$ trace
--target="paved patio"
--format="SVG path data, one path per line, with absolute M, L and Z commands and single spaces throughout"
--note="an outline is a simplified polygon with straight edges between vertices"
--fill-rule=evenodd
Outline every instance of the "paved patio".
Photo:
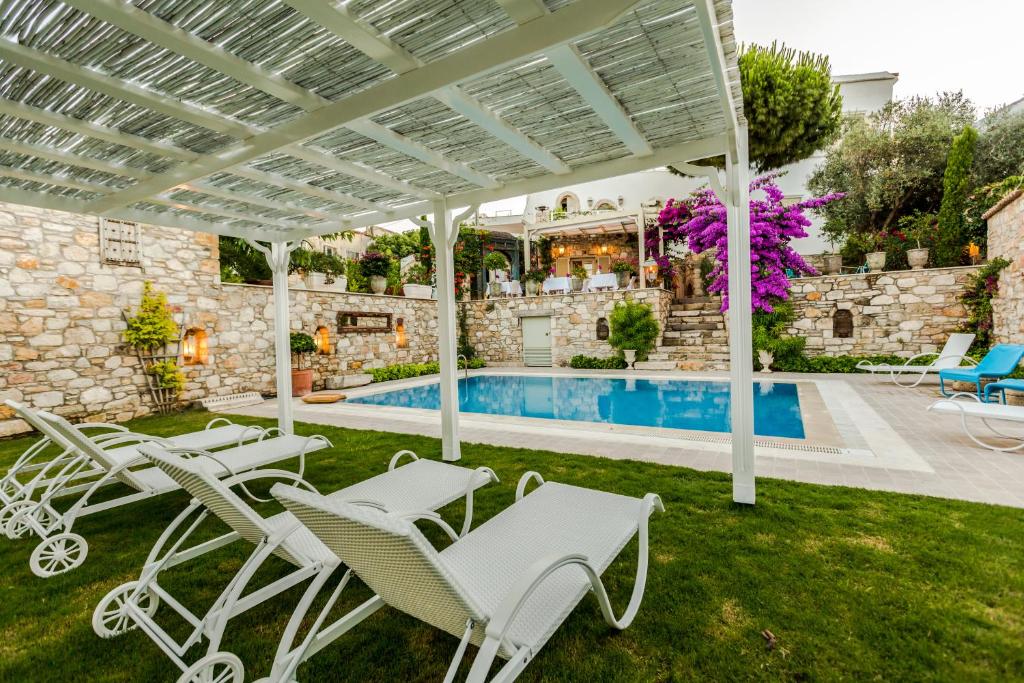
M 788 379 L 812 385 L 820 397 L 815 406 L 802 399 L 805 424 L 820 421 L 830 423 L 810 430 L 806 440 L 757 439 L 757 475 L 813 483 L 834 484 L 1024 507 L 1024 453 L 1009 454 L 980 449 L 963 432 L 959 418 L 931 413 L 925 408 L 938 397 L 937 383 L 930 379 L 915 389 L 903 389 L 866 375 L 805 375 L 773 373 L 771 379 Z M 461 441 L 641 460 L 723 472 L 731 471 L 729 435 L 485 415 L 461 415 Z M 440 437 L 440 419 L 435 411 L 353 404 L 310 405 L 295 399 L 295 419 L 306 422 Z M 671 373 L 636 374 L 645 378 L 675 378 L 728 379 L 723 373 Z M 241 414 L 276 417 L 276 401 L 269 401 L 257 406 L 235 410 Z M 538 372 L 520 368 L 487 368 L 484 374 Z M 430 377 L 388 384 L 392 387 L 437 381 Z M 566 369 L 544 369 L 540 374 L 584 374 Z M 349 395 L 380 390 L 384 385 L 372 385 Z M 597 373 L 608 376 L 620 376 L 624 373 Z

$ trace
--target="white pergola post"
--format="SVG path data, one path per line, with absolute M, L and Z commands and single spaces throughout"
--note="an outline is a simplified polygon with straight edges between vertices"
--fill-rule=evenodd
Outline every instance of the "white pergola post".
M 301 242 L 272 242 L 269 248 L 252 240 L 246 240 L 250 245 L 264 254 L 272 271 L 273 277 L 274 321 L 276 385 L 278 408 L 278 429 L 287 434 L 293 433 L 293 417 L 292 403 L 289 300 L 288 281 L 288 269 L 291 252 L 298 248 Z
M 645 241 L 645 228 L 642 222 L 637 225 L 638 233 L 638 261 L 640 280 L 640 288 L 647 289 L 647 278 Z
M 729 326 L 733 487 L 733 500 L 738 503 L 755 504 L 753 425 L 753 389 L 750 250 L 749 169 L 746 123 L 741 120 L 737 130 L 734 153 L 726 154 L 727 189 Z
M 456 307 L 454 280 L 454 257 L 453 250 L 459 235 L 458 225 L 478 208 L 474 205 L 454 218 L 448 207 L 447 200 L 443 198 L 434 202 L 433 224 L 428 226 L 435 252 L 435 263 L 438 309 L 438 333 L 440 376 L 439 384 L 442 426 L 442 458 L 446 461 L 458 461 L 461 457 L 459 430 L 459 403 L 457 378 L 458 368 L 457 356 Z
M 531 270 L 531 256 L 530 233 L 529 228 L 525 227 L 523 232 L 524 236 L 524 258 L 525 270 L 520 276 L 525 288 L 525 274 Z

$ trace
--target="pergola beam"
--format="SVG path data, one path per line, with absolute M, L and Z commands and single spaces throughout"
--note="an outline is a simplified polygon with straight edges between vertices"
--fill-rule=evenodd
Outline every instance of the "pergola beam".
M 121 192 L 115 197 L 106 198 L 90 204 L 90 211 L 102 214 L 143 200 L 177 185 L 248 162 L 292 144 L 304 141 L 378 112 L 388 110 L 464 80 L 489 72 L 529 56 L 552 48 L 599 29 L 613 22 L 640 0 L 593 0 L 585 3 L 574 3 L 522 26 L 498 34 L 487 40 L 477 42 L 449 55 L 385 81 L 344 99 L 308 113 L 218 152 L 179 166 L 166 173 Z
M 384 188 L 423 199 L 436 199 L 439 195 L 435 192 L 397 179 L 376 169 L 360 164 L 333 156 L 328 153 L 306 145 L 295 144 L 286 147 L 281 150 L 285 154 L 351 177 L 359 179 Z
M 0 138 L 0 151 L 9 151 L 22 155 L 46 160 L 64 164 L 77 166 L 118 176 L 141 180 L 152 178 L 152 174 L 142 170 L 111 162 L 107 162 L 94 158 L 74 154 L 61 149 L 34 144 L 20 142 L 7 138 Z
M 289 190 L 333 202 L 337 204 L 353 206 L 372 211 L 377 211 L 382 217 L 391 214 L 391 209 L 349 194 L 323 188 L 278 174 L 247 167 L 229 169 L 230 174 L 282 189 Z

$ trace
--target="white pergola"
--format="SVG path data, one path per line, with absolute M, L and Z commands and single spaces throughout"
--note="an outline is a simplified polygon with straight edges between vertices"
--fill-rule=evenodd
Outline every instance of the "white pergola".
M 258 244 L 273 268 L 279 424 L 286 432 L 292 428 L 287 273 L 288 253 L 306 237 L 432 213 L 429 229 L 436 248 L 444 458 L 459 459 L 452 250 L 460 221 L 483 202 L 724 154 L 727 161 L 724 183 L 716 170 L 690 166 L 692 172 L 706 176 L 729 207 L 730 326 L 734 500 L 754 503 L 747 141 L 729 0 L 205 0 L 9 0 L 0 7 L 0 201 L 245 238 Z

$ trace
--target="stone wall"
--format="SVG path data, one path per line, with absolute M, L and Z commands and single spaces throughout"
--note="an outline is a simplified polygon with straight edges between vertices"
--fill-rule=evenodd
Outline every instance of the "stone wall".
M 991 257 L 1001 257 L 1010 261 L 1010 265 L 1000 273 L 998 295 L 992 299 L 995 341 L 1002 343 L 1024 343 L 1024 193 L 1017 192 L 1016 196 L 1010 195 L 987 214 L 988 238 L 988 252 Z
M 274 356 L 271 287 L 220 284 L 217 236 L 140 225 L 141 267 L 114 266 L 101 262 L 98 219 L 92 217 L 0 203 L 0 400 L 8 398 L 73 418 L 124 420 L 151 412 L 152 402 L 135 353 L 124 346 L 122 311 L 137 307 L 145 280 L 166 293 L 180 323 L 204 330 L 208 336 L 209 357 L 204 365 L 187 366 L 184 401 L 251 390 L 274 393 Z M 349 373 L 393 363 L 416 362 L 436 359 L 436 302 L 370 295 L 292 290 L 290 328 L 312 334 L 321 323 L 329 328 L 333 353 L 312 359 L 317 387 L 328 374 Z M 339 311 L 388 312 L 403 319 L 408 347 L 398 348 L 395 333 L 337 334 L 336 316 Z M 0 405 L 0 436 L 26 431 L 28 427 Z
M 812 355 L 844 355 L 894 354 L 906 356 L 938 350 L 963 322 L 966 314 L 960 300 L 968 277 L 976 271 L 975 267 L 899 271 L 804 278 L 793 281 L 792 296 L 796 319 L 789 333 L 807 338 L 807 354 Z M 843 338 L 834 335 L 835 312 L 849 309 L 853 322 L 852 336 Z
M 468 337 L 479 357 L 494 365 L 521 365 L 523 356 L 522 317 L 550 315 L 551 319 L 552 361 L 554 366 L 566 366 L 572 356 L 579 354 L 608 358 L 614 352 L 608 343 L 597 339 L 597 324 L 599 319 L 608 317 L 615 303 L 622 300 L 624 294 L 611 292 L 596 292 L 575 294 L 477 301 L 460 304 L 465 312 Z M 633 300 L 650 304 L 663 331 L 671 302 L 671 293 L 659 289 L 635 290 L 628 294 Z

